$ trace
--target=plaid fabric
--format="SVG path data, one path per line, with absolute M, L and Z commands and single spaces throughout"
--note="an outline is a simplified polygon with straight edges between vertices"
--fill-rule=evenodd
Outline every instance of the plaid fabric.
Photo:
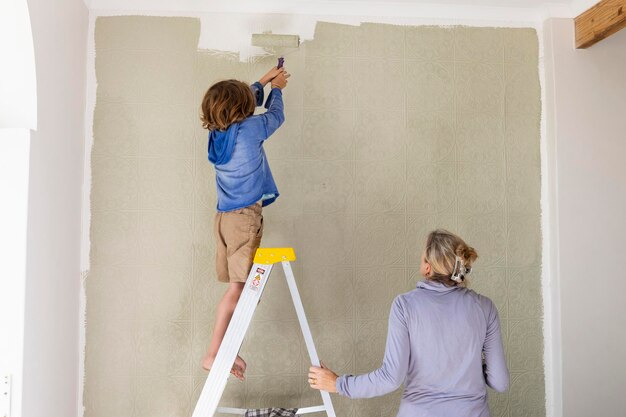
M 282 408 L 265 408 L 263 409 L 254 409 L 246 411 L 245 417 L 295 417 L 298 410 L 297 408 L 288 409 Z

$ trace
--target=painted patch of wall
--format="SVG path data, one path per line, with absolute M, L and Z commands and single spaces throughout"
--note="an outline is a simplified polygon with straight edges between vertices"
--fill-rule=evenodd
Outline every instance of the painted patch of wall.
M 482 254 L 473 279 L 475 289 L 493 298 L 500 311 L 512 374 L 511 393 L 490 396 L 495 416 L 545 415 L 542 352 L 539 123 L 540 117 L 537 38 L 533 29 L 407 27 L 364 23 L 361 27 L 319 23 L 313 40 L 288 57 L 287 66 L 294 75 L 285 93 L 287 122 L 265 146 L 282 196 L 265 211 L 265 246 L 295 246 L 299 256 L 294 269 L 322 358 L 342 373 L 366 372 L 378 366 L 383 353 L 388 310 L 394 295 L 414 288 L 424 234 L 437 226 L 460 232 Z M 199 366 L 210 334 L 215 306 L 224 288 L 214 279 L 212 222 L 215 204 L 213 172 L 206 158 L 206 133 L 198 124 L 198 106 L 205 89 L 217 79 L 232 78 L 253 81 L 275 62 L 272 58 L 241 64 L 237 56 L 196 50 L 200 29 L 198 20 L 180 18 L 114 17 L 98 19 L 96 26 L 96 67 L 98 86 L 94 125 L 91 249 L 91 269 L 87 282 L 86 416 L 115 415 L 189 415 L 205 377 Z M 320 396 L 307 388 L 305 372 L 308 366 L 299 328 L 280 273 L 272 279 L 241 353 L 249 362 L 247 383 L 230 383 L 223 404 L 245 407 L 314 405 Z M 356 401 L 335 397 L 339 415 L 356 416 L 394 415 L 400 392 L 386 398 Z

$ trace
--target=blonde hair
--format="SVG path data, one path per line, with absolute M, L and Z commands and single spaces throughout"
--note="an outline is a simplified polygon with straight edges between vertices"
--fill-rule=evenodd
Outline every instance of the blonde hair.
M 448 286 L 468 286 L 466 276 L 471 270 L 472 264 L 479 257 L 474 248 L 468 246 L 462 238 L 446 230 L 438 229 L 430 233 L 427 237 L 424 254 L 425 260 L 431 267 L 431 274 L 428 278 L 432 280 L 440 282 Z M 454 273 L 457 281 L 452 278 Z
M 201 119 L 203 128 L 211 130 L 226 130 L 231 124 L 242 121 L 253 114 L 256 106 L 254 95 L 248 85 L 240 81 L 234 80 L 225 80 L 212 85 L 205 94 L 202 103 L 202 114 Z

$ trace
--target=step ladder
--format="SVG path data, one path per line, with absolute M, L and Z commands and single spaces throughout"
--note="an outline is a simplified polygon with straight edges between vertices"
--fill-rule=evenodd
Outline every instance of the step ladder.
M 213 417 L 216 412 L 229 414 L 244 415 L 247 410 L 238 408 L 217 407 L 223 393 L 233 364 L 236 358 L 274 265 L 280 262 L 283 267 L 285 276 L 302 331 L 311 363 L 315 366 L 320 366 L 319 360 L 292 270 L 290 262 L 295 261 L 296 257 L 293 248 L 259 248 L 256 252 L 253 265 L 224 337 L 212 368 L 210 371 L 193 413 L 192 417 Z M 320 406 L 300 408 L 296 414 L 306 414 L 322 412 L 326 412 L 328 417 L 335 417 L 334 409 L 328 392 L 320 391 L 324 404 Z

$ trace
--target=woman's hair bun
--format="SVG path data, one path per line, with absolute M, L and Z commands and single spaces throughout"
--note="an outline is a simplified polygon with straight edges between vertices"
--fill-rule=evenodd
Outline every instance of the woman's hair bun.
M 430 232 L 426 240 L 424 255 L 425 260 L 431 267 L 431 272 L 428 278 L 442 283 L 449 286 L 460 285 L 467 286 L 466 277 L 471 272 L 473 263 L 479 257 L 475 249 L 467 245 L 465 241 L 457 235 L 442 229 L 438 229 Z
M 463 260 L 464 266 L 469 267 L 475 262 L 478 257 L 478 255 L 474 248 L 463 243 L 458 245 L 454 253 Z

